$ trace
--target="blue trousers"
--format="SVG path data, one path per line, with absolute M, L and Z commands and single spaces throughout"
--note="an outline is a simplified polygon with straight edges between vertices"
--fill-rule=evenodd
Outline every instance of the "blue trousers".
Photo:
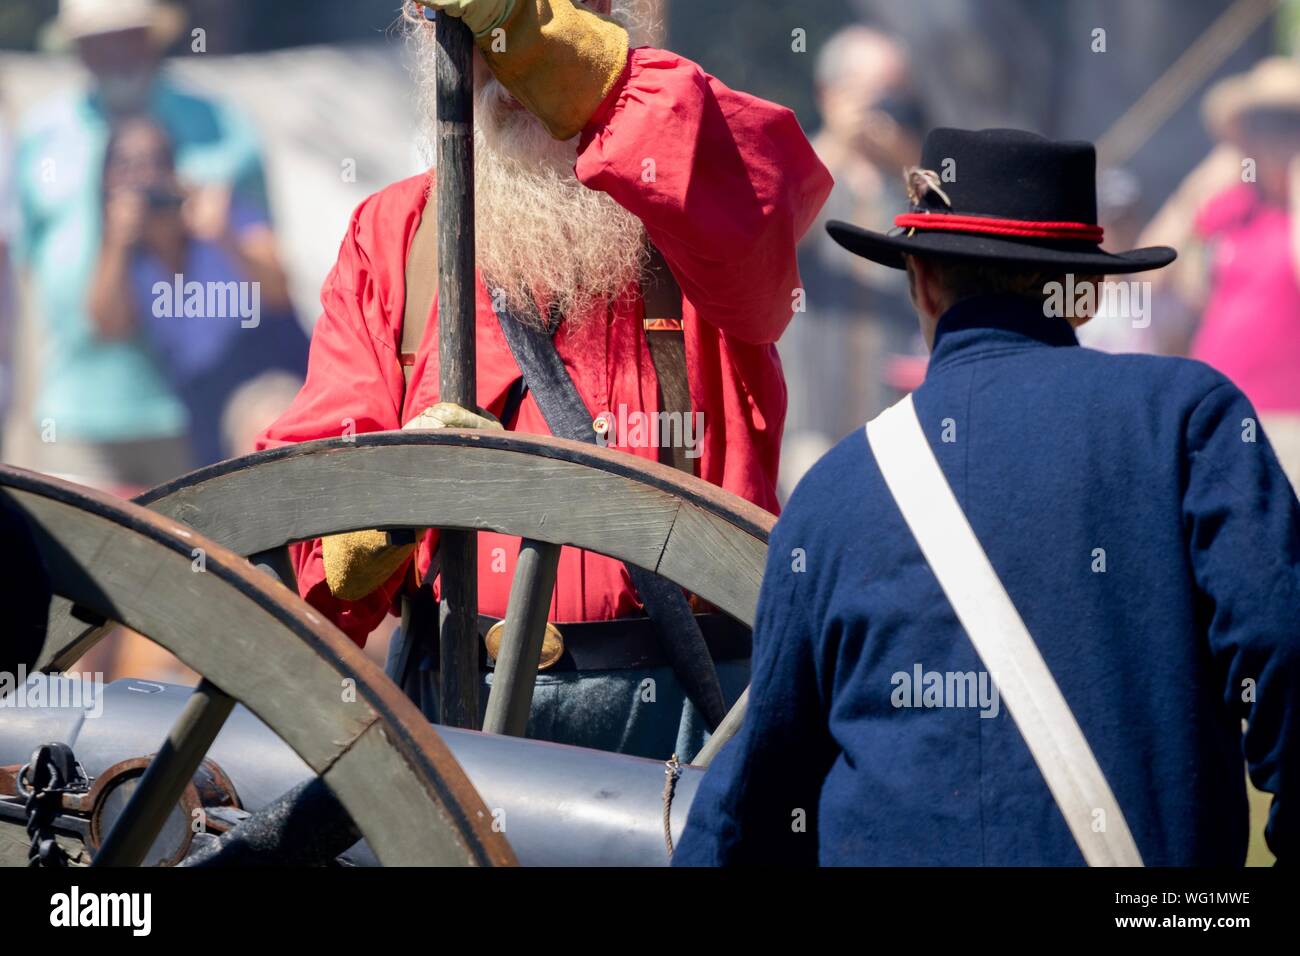
M 662 760 L 675 754 L 684 762 L 692 761 L 709 737 L 706 726 L 669 667 L 577 672 L 538 673 L 527 733 L 530 738 Z M 438 710 L 436 661 L 422 661 L 417 689 L 411 695 L 431 722 L 437 722 Z M 750 681 L 749 660 L 723 661 L 716 666 L 727 705 L 733 705 Z M 480 719 L 485 715 L 493 674 L 487 671 L 480 689 Z M 395 637 L 390 646 L 388 672 L 392 677 L 396 651 L 402 642 Z

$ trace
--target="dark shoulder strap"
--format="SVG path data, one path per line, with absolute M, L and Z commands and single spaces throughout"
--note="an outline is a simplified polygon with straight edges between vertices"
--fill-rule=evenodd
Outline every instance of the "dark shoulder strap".
M 436 204 L 430 196 L 416 231 L 405 267 L 405 301 L 399 357 L 405 380 L 405 387 L 409 390 L 417 353 L 431 313 L 438 286 L 438 244 Z

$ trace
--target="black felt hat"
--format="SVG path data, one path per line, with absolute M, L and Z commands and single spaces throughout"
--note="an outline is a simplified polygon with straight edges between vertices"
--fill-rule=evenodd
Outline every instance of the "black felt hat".
M 1095 149 L 1087 142 L 1056 142 L 1029 132 L 1003 129 L 975 131 L 942 128 L 931 131 L 924 142 L 921 166 L 905 171 L 912 208 L 896 218 L 896 231 L 886 235 L 838 221 L 829 222 L 826 229 L 835 241 L 855 254 L 893 268 L 904 269 L 903 254 L 971 260 L 1082 274 L 1124 274 L 1165 267 L 1177 257 L 1174 249 L 1154 246 L 1116 254 L 1102 250 L 1103 230 L 1097 223 Z

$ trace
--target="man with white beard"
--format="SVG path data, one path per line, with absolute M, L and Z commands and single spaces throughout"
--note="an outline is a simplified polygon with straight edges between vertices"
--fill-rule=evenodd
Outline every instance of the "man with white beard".
M 824 202 L 832 183 L 790 110 L 729 89 L 688 60 L 635 43 L 650 25 L 638 0 L 550 0 L 424 0 L 422 6 L 462 18 L 476 36 L 477 411 L 440 404 L 435 298 L 419 349 L 402 354 L 407 268 L 412 246 L 437 212 L 430 198 L 433 172 L 385 188 L 358 208 L 322 295 L 324 312 L 314 332 L 307 383 L 291 408 L 265 433 L 261 448 L 341 435 L 350 423 L 360 432 L 416 427 L 500 427 L 537 434 L 553 433 L 506 340 L 507 322 L 548 332 L 594 431 L 621 411 L 653 416 L 666 405 L 650 332 L 680 330 L 691 411 L 703 414 L 704 429 L 687 465 L 703 478 L 772 511 L 786 394 L 775 346 L 801 294 L 795 247 Z M 633 664 L 623 645 L 646 640 L 644 603 L 622 563 L 568 547 L 562 553 L 549 618 L 557 627 L 563 653 L 539 678 L 529 735 L 649 756 L 691 755 L 703 741 L 701 722 L 663 656 Z M 380 532 L 361 532 L 300 545 L 294 556 L 301 594 L 362 645 L 401 596 L 417 590 L 438 547 L 436 531 L 412 545 L 394 545 Z M 519 540 L 482 532 L 478 546 L 480 613 L 504 616 Z M 407 4 L 426 115 L 434 115 L 433 25 Z M 728 703 L 748 681 L 748 647 L 718 664 Z M 656 445 L 615 434 L 608 445 L 648 460 L 662 456 Z M 670 307 L 647 309 L 647 294 L 668 287 Z M 629 619 L 613 638 L 607 621 Z

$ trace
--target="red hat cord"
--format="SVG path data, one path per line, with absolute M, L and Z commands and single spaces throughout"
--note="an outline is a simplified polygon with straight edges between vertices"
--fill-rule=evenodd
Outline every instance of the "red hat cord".
M 910 235 L 917 229 L 992 235 L 1004 235 L 1047 239 L 1087 241 L 1099 244 L 1104 240 L 1104 228 L 1093 224 L 1073 222 L 1050 222 L 963 215 L 948 213 L 923 212 L 902 214 L 895 217 L 894 225 L 911 230 Z M 910 167 L 903 172 L 909 197 L 914 206 L 919 206 L 926 195 L 934 193 L 950 208 L 952 203 L 941 187 L 939 175 L 933 170 Z

